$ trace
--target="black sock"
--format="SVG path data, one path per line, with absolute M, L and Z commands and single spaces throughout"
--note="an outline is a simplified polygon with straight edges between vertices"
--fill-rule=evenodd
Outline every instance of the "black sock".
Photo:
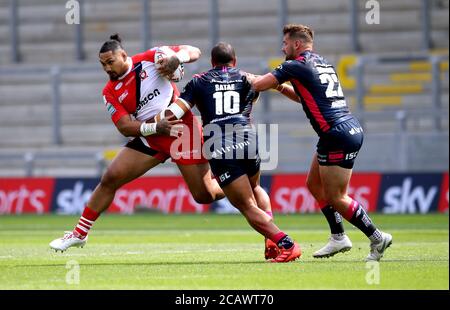
M 331 234 L 342 234 L 344 233 L 344 229 L 342 221 L 342 216 L 329 205 L 328 205 L 321 209 L 322 212 L 326 218 L 330 228 L 331 232 Z
M 286 249 L 289 249 L 293 247 L 294 245 L 294 241 L 287 235 L 281 239 L 278 243 L 278 247 Z
M 355 211 L 350 221 L 349 222 L 362 231 L 367 237 L 371 237 L 377 229 L 364 209 L 359 203 L 358 206 Z

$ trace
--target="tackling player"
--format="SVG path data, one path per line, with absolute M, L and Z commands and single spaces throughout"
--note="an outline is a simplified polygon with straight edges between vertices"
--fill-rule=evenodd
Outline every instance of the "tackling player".
M 253 103 L 257 100 L 259 94 L 253 91 L 245 73 L 236 68 L 236 58 L 234 49 L 230 44 L 220 43 L 212 49 L 211 56 L 212 69 L 205 73 L 195 76 L 186 86 L 179 99 L 168 108 L 179 118 L 196 106 L 200 112 L 204 127 L 205 147 L 204 152 L 209 161 L 212 170 L 229 201 L 244 215 L 251 226 L 266 238 L 266 259 L 272 258 L 272 262 L 280 263 L 293 261 L 301 256 L 300 246 L 274 224 L 271 211 L 270 199 L 265 191 L 260 185 L 260 166 L 261 160 L 258 153 L 256 133 L 251 123 L 250 115 Z
M 107 169 L 89 200 L 76 227 L 72 232 L 68 232 L 62 237 L 51 242 L 50 247 L 55 250 L 64 251 L 72 246 L 81 247 L 85 245 L 90 229 L 101 213 L 105 211 L 111 204 L 118 189 L 125 184 L 141 176 L 154 167 L 172 157 L 171 144 L 177 138 L 159 134 L 165 133 L 168 127 L 180 123 L 181 120 L 168 121 L 164 120 L 157 123 L 153 121 L 154 116 L 167 108 L 177 97 L 179 93 L 174 83 L 164 76 L 170 76 L 180 64 L 194 62 L 200 57 L 201 53 L 199 49 L 190 45 L 173 46 L 169 47 L 177 54 L 171 57 L 164 58 L 160 63 L 161 67 L 157 70 L 154 61 L 157 47 L 129 58 L 122 45 L 120 37 L 116 34 L 110 37 L 110 40 L 104 43 L 99 52 L 99 60 L 110 79 L 103 91 L 104 103 L 115 125 L 121 134 L 127 137 L 133 137 L 118 154 Z M 199 203 L 207 204 L 224 197 L 223 192 L 216 181 L 212 177 L 208 161 L 202 156 L 201 145 L 196 148 L 196 144 L 192 143 L 192 148 L 188 150 L 192 156 L 186 159 L 182 158 L 173 160 L 177 165 L 189 188 L 195 200 Z M 201 136 L 201 126 L 189 111 L 182 119 L 183 123 L 190 128 L 193 135 Z
M 314 33 L 309 27 L 301 25 L 288 25 L 284 27 L 283 51 L 286 56 L 286 61 L 271 73 L 258 77 L 253 77 L 253 86 L 256 91 L 262 91 L 275 88 L 289 98 L 302 104 L 303 108 L 313 127 L 319 136 L 319 140 L 307 179 L 308 188 L 319 204 L 329 224 L 331 231 L 331 236 L 327 245 L 313 254 L 316 258 L 333 256 L 337 253 L 351 250 L 352 243 L 344 231 L 341 215 L 352 224 L 362 231 L 370 240 L 370 252 L 366 259 L 377 261 L 381 259 L 385 251 L 392 243 L 392 236 L 377 229 L 360 203 L 348 196 L 347 191 L 351 177 L 354 163 L 363 142 L 363 130 L 357 119 L 350 113 L 340 84 L 334 68 L 322 57 L 313 51 Z M 291 81 L 292 86 L 284 85 L 286 81 Z

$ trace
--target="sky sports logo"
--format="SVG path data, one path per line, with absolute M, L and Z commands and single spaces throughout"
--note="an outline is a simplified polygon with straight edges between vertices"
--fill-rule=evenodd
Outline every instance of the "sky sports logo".
M 436 212 L 448 212 L 448 174 L 380 174 L 376 173 L 366 174 L 360 174 L 356 173 L 352 178 L 349 188 L 349 195 L 359 202 L 371 212 L 375 211 L 387 214 L 426 214 Z M 306 175 L 274 175 L 271 181 L 269 193 L 272 203 L 272 207 L 275 212 L 288 213 L 315 213 L 319 210 L 313 197 L 306 186 Z
M 349 188 L 349 195 L 359 202 L 370 212 L 377 212 L 389 214 L 407 214 L 448 213 L 449 199 L 449 181 L 447 172 L 441 174 L 437 173 L 427 174 L 403 174 L 355 173 Z M 80 214 L 84 208 L 99 180 L 95 178 L 63 178 L 59 179 L 49 178 L 9 178 L 0 180 L 0 214 L 43 214 L 52 212 L 63 214 Z M 148 209 L 157 210 L 163 213 L 202 213 L 214 210 L 214 206 L 202 205 L 196 203 L 181 176 L 174 177 L 148 177 L 140 178 L 122 187 L 118 192 L 108 212 L 127 214 L 131 214 L 135 212 L 137 206 Z M 276 174 L 263 176 L 261 183 L 270 196 L 274 212 L 282 213 L 313 213 L 321 211 L 306 186 L 306 174 L 284 175 Z

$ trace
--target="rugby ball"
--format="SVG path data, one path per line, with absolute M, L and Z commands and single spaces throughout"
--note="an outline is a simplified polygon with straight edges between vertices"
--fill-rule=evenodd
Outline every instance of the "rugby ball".
M 158 62 L 162 59 L 169 57 L 171 57 L 176 54 L 173 50 L 166 46 L 164 46 L 158 48 L 155 53 L 154 60 L 155 66 L 158 70 L 160 66 Z M 169 77 L 166 76 L 169 80 L 175 82 L 179 82 L 183 79 L 184 75 L 184 65 L 180 64 L 173 74 Z

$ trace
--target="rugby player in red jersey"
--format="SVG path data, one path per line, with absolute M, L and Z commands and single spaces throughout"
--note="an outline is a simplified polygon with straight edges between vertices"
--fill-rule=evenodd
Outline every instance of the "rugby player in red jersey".
M 91 196 L 74 230 L 51 242 L 50 247 L 55 250 L 64 251 L 71 247 L 83 247 L 87 240 L 89 230 L 102 212 L 110 206 L 118 189 L 125 184 L 141 176 L 151 169 L 170 158 L 176 163 L 194 198 L 198 203 L 207 204 L 224 197 L 224 194 L 217 182 L 212 176 L 208 161 L 203 157 L 199 143 L 192 143 L 192 147 L 189 151 L 192 157 L 174 159 L 171 153 L 171 145 L 177 138 L 159 133 L 166 133 L 168 126 L 173 126 L 181 122 L 190 129 L 192 136 L 202 137 L 201 126 L 190 111 L 180 120 L 169 120 L 165 119 L 159 122 L 154 121 L 156 115 L 163 111 L 178 97 L 179 93 L 174 83 L 167 78 L 171 76 L 180 64 L 194 62 L 201 56 L 201 52 L 198 48 L 188 45 L 170 46 L 175 55 L 161 59 L 158 70 L 155 64 L 155 53 L 162 48 L 156 47 L 135 56 L 129 57 L 122 46 L 120 37 L 116 34 L 103 44 L 99 53 L 99 60 L 110 79 L 103 91 L 104 104 L 119 132 L 126 137 L 133 137 L 118 154 L 107 169 Z

